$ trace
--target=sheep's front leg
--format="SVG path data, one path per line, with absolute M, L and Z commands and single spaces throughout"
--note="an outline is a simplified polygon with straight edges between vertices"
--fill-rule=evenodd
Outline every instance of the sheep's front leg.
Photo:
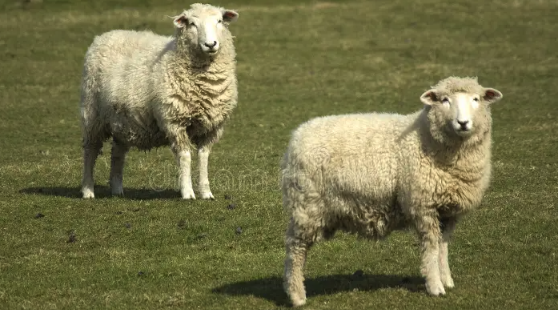
M 211 191 L 208 176 L 208 161 L 210 152 L 210 148 L 208 146 L 204 146 L 198 150 L 199 168 L 199 191 L 202 199 L 215 199 Z
M 183 199 L 194 199 L 196 198 L 193 190 L 191 176 L 191 152 L 188 150 L 181 150 L 175 152 L 175 156 L 176 156 L 179 169 L 179 184 L 181 195 Z
M 212 193 L 210 188 L 210 184 L 208 176 L 208 169 L 209 155 L 213 144 L 217 142 L 221 136 L 223 132 L 223 127 L 219 127 L 219 128 L 213 131 L 208 133 L 204 136 L 194 140 L 198 149 L 199 171 L 199 178 L 198 189 L 202 199 L 215 199 Z
M 440 241 L 440 253 L 439 260 L 440 274 L 441 280 L 444 286 L 448 288 L 454 288 L 454 282 L 452 278 L 448 260 L 448 246 L 451 235 L 454 229 L 457 222 L 457 218 L 450 218 L 448 219 L 444 219 L 441 221 L 442 237 Z
M 167 132 L 173 133 L 173 138 L 171 138 L 171 148 L 176 158 L 179 170 L 179 175 L 178 179 L 181 195 L 183 199 L 195 199 L 195 195 L 193 190 L 191 176 L 191 144 L 185 128 L 176 126 L 177 127 L 171 127 Z
M 436 296 L 445 294 L 445 290 L 441 280 L 440 273 L 439 256 L 440 258 L 440 246 L 441 238 L 440 223 L 437 217 L 437 214 L 421 214 L 415 221 L 417 231 L 420 239 L 422 256 L 421 269 L 421 273 L 426 279 L 426 288 L 429 294 Z

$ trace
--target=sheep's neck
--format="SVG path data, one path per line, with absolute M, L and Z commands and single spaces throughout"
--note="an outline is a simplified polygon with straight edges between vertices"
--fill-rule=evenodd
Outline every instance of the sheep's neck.
M 171 71 L 174 76 L 189 76 L 192 80 L 185 80 L 183 87 L 185 91 L 188 90 L 197 89 L 210 95 L 217 95 L 225 91 L 235 77 L 235 56 L 234 45 L 224 42 L 221 50 L 216 56 L 211 57 L 193 49 L 188 45 L 183 43 L 179 40 L 174 42 L 175 46 L 171 52 L 169 60 L 167 63 L 167 69 Z
M 178 102 L 189 106 L 189 113 L 184 123 L 198 122 L 197 130 L 201 132 L 211 130 L 227 119 L 236 102 L 236 82 L 234 52 L 234 48 L 222 46 L 220 53 L 212 59 L 193 53 L 189 50 L 177 46 L 170 53 L 166 62 L 166 69 L 170 75 L 169 81 L 172 85 L 173 98 Z
M 183 67 L 195 72 L 195 71 L 216 73 L 234 68 L 235 58 L 235 52 L 234 47 L 231 43 L 226 41 L 222 42 L 221 50 L 216 56 L 210 56 L 193 47 L 188 43 L 175 39 L 174 62 Z
M 485 131 L 478 133 L 475 142 L 460 140 L 456 140 L 451 144 L 441 143 L 435 140 L 429 135 L 430 143 L 427 143 L 423 150 L 436 166 L 455 176 L 464 181 L 477 181 L 485 177 L 486 173 L 490 173 L 491 143 L 491 132 L 490 127 Z

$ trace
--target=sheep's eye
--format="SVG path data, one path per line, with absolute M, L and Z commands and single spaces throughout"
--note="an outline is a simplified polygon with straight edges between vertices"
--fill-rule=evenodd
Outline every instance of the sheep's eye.
M 195 24 L 196 23 L 192 22 L 188 25 L 191 26 L 195 26 Z
M 480 100 L 477 98 L 472 99 L 476 102 L 478 102 Z
M 218 19 L 218 23 L 222 23 L 222 22 L 221 18 L 219 21 Z
M 447 98 L 443 98 L 442 101 L 442 103 L 449 103 L 449 99 Z

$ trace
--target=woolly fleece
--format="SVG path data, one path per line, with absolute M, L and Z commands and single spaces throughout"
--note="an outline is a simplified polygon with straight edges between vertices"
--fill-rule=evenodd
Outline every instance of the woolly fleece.
M 122 173 L 125 155 L 131 146 L 145 151 L 155 147 L 170 145 L 177 159 L 180 170 L 180 185 L 183 198 L 195 198 L 191 188 L 190 171 L 190 150 L 197 146 L 200 157 L 200 188 L 203 198 L 212 198 L 207 177 L 207 159 L 212 144 L 218 141 L 222 133 L 224 124 L 237 104 L 237 88 L 235 52 L 232 36 L 226 23 L 221 29 L 219 53 L 211 57 L 201 52 L 188 27 L 176 28 L 175 36 L 167 37 L 157 35 L 149 31 L 135 31 L 115 30 L 96 37 L 86 54 L 83 73 L 81 107 L 84 155 L 84 172 L 82 186 L 83 198 L 93 198 L 93 166 L 104 141 L 113 136 L 111 184 L 113 194 L 122 194 Z M 231 14 L 237 17 L 238 13 L 207 5 L 195 4 L 179 16 L 217 14 Z
M 427 289 L 431 295 L 445 294 L 444 286 L 454 287 L 447 260 L 447 243 L 458 217 L 479 206 L 484 193 L 488 187 L 491 174 L 491 120 L 489 104 L 500 99 L 502 95 L 497 90 L 482 88 L 475 79 L 451 77 L 442 81 L 420 97 L 426 104 L 422 110 L 409 115 L 371 113 L 320 117 L 303 124 L 294 131 L 282 163 L 282 180 L 283 202 L 286 212 L 291 216 L 286 236 L 286 253 L 284 287 L 295 307 L 304 304 L 306 299 L 302 270 L 308 248 L 318 240 L 332 237 L 337 229 L 372 239 L 384 238 L 393 230 L 414 226 L 421 242 L 422 256 L 422 273 L 426 278 Z M 466 136 L 459 135 L 450 125 L 456 114 L 457 105 L 442 104 L 441 98 L 455 99 L 462 92 L 481 101 L 473 115 L 475 125 Z

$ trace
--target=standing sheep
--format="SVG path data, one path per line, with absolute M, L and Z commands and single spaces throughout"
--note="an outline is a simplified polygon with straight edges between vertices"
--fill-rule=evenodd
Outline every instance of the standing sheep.
M 446 294 L 444 287 L 450 288 L 454 286 L 448 263 L 448 242 L 458 219 L 467 212 L 479 206 L 483 195 L 489 184 L 491 172 L 491 122 L 490 105 L 503 97 L 497 90 L 480 86 L 476 79 L 451 77 L 441 81 L 419 98 L 425 105 L 421 111 L 409 115 L 387 114 L 360 114 L 323 117 L 314 119 L 300 126 L 293 134 L 282 163 L 282 180 L 283 204 L 291 219 L 286 234 L 286 256 L 284 276 L 284 287 L 294 306 L 304 305 L 306 299 L 303 272 L 307 251 L 311 245 L 322 238 L 328 239 L 339 229 L 373 239 L 385 238 L 391 231 L 411 226 L 416 229 L 421 243 L 422 256 L 421 273 L 425 276 L 427 292 L 434 296 Z
M 81 112 L 83 135 L 84 163 L 82 190 L 83 198 L 94 198 L 94 183 L 93 174 L 95 162 L 105 140 L 112 136 L 113 140 L 111 159 L 110 186 L 113 195 L 123 195 L 122 176 L 126 152 L 133 146 L 143 150 L 169 145 L 178 161 L 180 190 L 183 199 L 195 199 L 191 178 L 191 149 L 197 146 L 199 158 L 199 192 L 202 199 L 213 199 L 208 180 L 208 159 L 211 146 L 221 138 L 224 124 L 237 104 L 236 56 L 233 41 L 228 25 L 239 17 L 237 12 L 204 4 L 193 4 L 190 9 L 174 17 L 175 33 L 174 37 L 163 37 L 148 31 L 137 32 L 133 31 L 115 30 L 96 37 L 86 54 L 82 81 Z

